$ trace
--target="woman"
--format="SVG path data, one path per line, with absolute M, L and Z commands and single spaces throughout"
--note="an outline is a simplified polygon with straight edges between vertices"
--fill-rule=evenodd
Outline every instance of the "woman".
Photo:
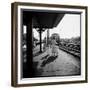
M 52 39 L 52 56 L 58 56 L 58 50 L 56 45 L 57 43 L 55 39 Z

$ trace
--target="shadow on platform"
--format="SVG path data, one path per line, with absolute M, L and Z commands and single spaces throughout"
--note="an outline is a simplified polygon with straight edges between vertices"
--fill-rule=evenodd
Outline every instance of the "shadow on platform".
M 49 54 L 45 55 L 45 56 L 41 58 L 41 60 L 45 60 L 46 59 L 49 57 Z
M 48 60 L 43 61 L 41 67 L 44 67 L 45 65 L 50 63 L 54 61 L 57 57 L 58 56 L 51 56 L 46 59 Z

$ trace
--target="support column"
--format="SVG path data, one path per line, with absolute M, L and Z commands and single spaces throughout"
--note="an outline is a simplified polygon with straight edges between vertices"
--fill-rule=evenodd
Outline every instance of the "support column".
M 41 54 L 42 50 L 42 32 L 46 31 L 42 28 L 39 28 L 39 30 L 36 30 L 39 32 L 40 44 L 40 51 L 39 51 Z
M 47 46 L 49 46 L 49 28 L 47 31 Z
M 31 22 L 27 24 L 27 75 L 28 77 L 32 77 L 33 75 L 33 65 L 32 67 L 33 63 L 32 58 L 33 60 L 32 55 L 33 57 L 32 48 L 33 50 L 32 43 L 33 45 L 32 38 L 32 23 Z M 31 20 L 30 19 L 30 21 L 31 21 Z
M 40 40 L 40 54 L 42 51 L 42 32 L 41 31 L 42 29 L 39 30 Z
M 29 78 L 34 76 L 33 62 L 33 57 L 32 59 L 33 55 L 32 48 L 33 50 L 32 43 L 32 15 L 31 17 L 30 15 L 29 20 L 26 24 L 27 28 L 26 41 L 27 48 L 25 54 L 26 52 L 26 61 L 27 59 L 26 63 L 23 64 L 23 77 L 25 78 Z

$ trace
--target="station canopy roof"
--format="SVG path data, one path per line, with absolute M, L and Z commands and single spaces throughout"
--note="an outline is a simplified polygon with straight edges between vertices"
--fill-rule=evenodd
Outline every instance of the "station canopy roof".
M 46 28 L 50 29 L 57 26 L 62 19 L 64 17 L 65 13 L 61 13 L 51 12 L 34 12 L 24 11 L 23 14 L 23 24 L 25 24 L 29 22 L 30 21 L 30 17 L 32 17 L 32 22 L 33 28 Z

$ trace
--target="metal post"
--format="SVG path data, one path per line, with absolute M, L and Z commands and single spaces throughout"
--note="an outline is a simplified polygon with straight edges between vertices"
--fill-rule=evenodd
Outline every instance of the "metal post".
M 41 27 L 39 31 L 40 39 L 40 54 L 42 51 L 42 30 L 41 32 L 42 28 Z
M 49 28 L 47 31 L 47 46 L 49 46 Z

